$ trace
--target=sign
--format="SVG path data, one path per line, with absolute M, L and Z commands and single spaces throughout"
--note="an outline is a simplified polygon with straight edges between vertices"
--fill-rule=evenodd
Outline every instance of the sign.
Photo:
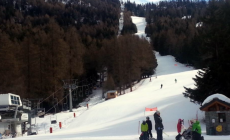
M 215 119 L 212 119 L 212 123 L 215 123 Z
M 217 133 L 218 132 L 222 132 L 222 126 L 220 125 L 219 124 L 216 128 Z
M 223 122 L 223 119 L 221 117 L 220 122 Z
M 145 108 L 145 111 L 156 111 L 157 109 L 157 107 L 153 108 Z

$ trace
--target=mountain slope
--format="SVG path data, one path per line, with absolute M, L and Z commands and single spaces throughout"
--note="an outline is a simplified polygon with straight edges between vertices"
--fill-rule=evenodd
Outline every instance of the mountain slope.
M 176 125 L 179 118 L 184 119 L 185 121 L 185 127 L 188 127 L 187 119 L 188 120 L 197 118 L 195 117 L 198 112 L 198 119 L 201 120 L 202 132 L 206 140 L 225 140 L 229 139 L 229 136 L 220 136 L 214 137 L 205 135 L 205 126 L 202 121 L 204 114 L 199 109 L 200 106 L 192 103 L 188 99 L 183 96 L 182 92 L 184 92 L 184 86 L 189 87 L 194 87 L 194 82 L 192 79 L 198 71 L 180 64 L 175 62 L 173 56 L 160 56 L 156 53 L 157 60 L 159 65 L 156 70 L 157 76 L 153 76 L 150 82 L 150 78 L 141 80 L 141 85 L 132 92 L 122 95 L 117 98 L 105 101 L 100 98 L 101 93 L 100 89 L 94 92 L 94 96 L 90 98 L 89 104 L 90 106 L 88 110 L 84 106 L 74 110 L 77 114 L 77 117 L 72 119 L 66 127 L 60 130 L 56 130 L 53 134 L 41 134 L 41 135 L 18 138 L 16 138 L 22 140 L 27 139 L 31 140 L 46 139 L 50 140 L 55 139 L 86 140 L 138 140 L 140 132 L 139 126 L 139 122 L 145 119 L 146 116 L 150 116 L 154 126 L 153 113 L 155 112 L 144 112 L 145 107 L 152 108 L 156 106 L 161 113 L 165 130 L 163 131 L 170 136 L 163 135 L 166 140 L 175 140 L 175 136 L 177 135 Z M 156 132 L 152 129 L 153 137 L 156 137 Z M 59 113 L 58 116 L 64 116 L 64 113 Z M 163 84 L 163 88 L 159 89 L 161 84 Z M 141 26 L 145 26 L 144 21 Z M 177 79 L 177 83 L 175 83 L 174 79 Z M 139 21 L 144 19 L 138 19 Z M 86 103 L 82 103 L 83 106 Z M 134 24 L 135 20 L 133 20 Z

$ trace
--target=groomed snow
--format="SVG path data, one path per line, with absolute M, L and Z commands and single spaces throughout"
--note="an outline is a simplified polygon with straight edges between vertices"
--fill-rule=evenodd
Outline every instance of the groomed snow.
M 206 104 L 207 103 L 211 102 L 213 99 L 217 98 L 228 103 L 230 103 L 230 99 L 224 95 L 222 94 L 217 94 L 219 93 L 211 95 L 204 100 L 202 104 L 202 106 Z
M 134 91 L 120 96 L 116 98 L 105 101 L 101 99 L 101 88 L 95 91 L 88 102 L 83 102 L 81 107 L 77 109 L 73 109 L 77 117 L 73 119 L 73 112 L 59 113 L 57 115 L 57 122 L 65 122 L 65 127 L 59 130 L 58 125 L 50 125 L 50 115 L 43 119 L 37 119 L 38 126 L 43 123 L 46 124 L 46 134 L 42 127 L 38 127 L 39 134 L 35 136 L 27 136 L 16 138 L 16 140 L 91 140 L 139 140 L 140 129 L 138 124 L 148 115 L 154 126 L 153 113 L 155 112 L 144 112 L 146 106 L 149 108 L 157 107 L 161 114 L 164 126 L 164 131 L 167 135 L 163 134 L 164 140 L 175 140 L 175 136 L 177 135 L 177 131 L 176 127 L 178 119 L 180 118 L 185 120 L 185 127 L 188 127 L 187 120 L 195 119 L 197 112 L 202 128 L 202 134 L 205 140 L 229 140 L 230 136 L 207 136 L 204 122 L 202 121 L 204 117 L 204 113 L 199 110 L 200 106 L 190 102 L 189 98 L 184 98 L 182 93 L 185 91 L 184 86 L 194 88 L 194 81 L 191 79 L 194 78 L 198 71 L 175 62 L 173 56 L 161 56 L 156 52 L 156 57 L 158 62 L 158 66 L 156 70 L 157 74 L 152 77 L 147 79 L 143 79 L 136 87 Z M 142 24 L 138 21 L 144 21 L 143 18 L 132 17 L 134 23 L 139 22 L 138 31 L 143 33 L 143 26 L 147 23 L 143 22 Z M 50 126 L 55 128 L 52 134 L 48 134 Z M 156 138 L 156 133 L 154 129 L 152 131 L 154 137 Z M 89 109 L 86 108 L 86 103 L 89 103 Z M 159 89 L 161 84 L 163 84 L 163 88 Z M 177 79 L 177 83 L 175 83 L 174 79 Z

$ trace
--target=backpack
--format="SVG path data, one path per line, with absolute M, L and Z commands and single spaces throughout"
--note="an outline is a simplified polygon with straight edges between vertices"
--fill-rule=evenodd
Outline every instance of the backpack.
M 143 133 L 141 133 L 139 139 L 139 140 L 143 140 Z

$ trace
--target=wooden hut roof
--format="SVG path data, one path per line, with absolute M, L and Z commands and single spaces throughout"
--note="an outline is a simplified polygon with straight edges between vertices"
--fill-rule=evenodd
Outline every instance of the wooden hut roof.
M 209 107 L 213 106 L 215 104 L 219 104 L 223 106 L 225 106 L 225 107 L 230 109 L 230 103 L 228 103 L 219 99 L 220 98 L 214 98 L 213 100 L 208 103 L 207 103 L 200 107 L 200 110 L 205 111 L 207 111 Z

